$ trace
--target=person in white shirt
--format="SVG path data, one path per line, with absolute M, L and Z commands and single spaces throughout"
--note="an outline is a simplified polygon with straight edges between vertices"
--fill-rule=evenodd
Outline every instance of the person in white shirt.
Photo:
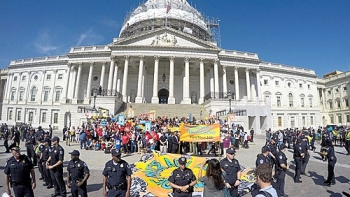
M 271 183 L 272 177 L 272 169 L 269 164 L 264 163 L 257 166 L 255 170 L 256 181 L 260 189 L 258 195 L 257 193 L 256 197 L 278 197 L 276 190 L 272 187 Z

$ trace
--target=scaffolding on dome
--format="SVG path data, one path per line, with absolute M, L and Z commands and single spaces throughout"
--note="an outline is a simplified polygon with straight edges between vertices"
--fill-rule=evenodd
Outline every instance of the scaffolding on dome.
M 146 6 L 145 3 L 141 3 L 137 8 L 132 10 L 128 12 L 127 16 L 125 17 L 121 32 L 119 36 L 121 38 L 126 38 L 132 36 L 139 35 L 148 31 L 153 31 L 160 28 L 167 27 L 187 33 L 197 38 L 202 40 L 211 42 L 215 42 L 217 46 L 221 46 L 220 25 L 220 20 L 216 18 L 210 17 L 205 17 L 197 10 L 191 6 L 183 6 L 185 4 L 174 1 L 171 4 L 171 9 L 176 9 L 185 11 L 192 14 L 192 18 L 186 18 L 182 16 L 172 16 L 172 13 L 170 11 L 166 18 L 163 16 L 157 16 L 155 11 L 152 15 L 147 15 L 147 18 L 141 18 L 140 14 L 152 9 L 164 9 L 164 13 L 167 8 L 167 4 L 156 4 L 156 3 Z M 130 19 L 133 19 L 133 23 L 129 24 Z M 205 24 L 199 24 L 204 21 Z

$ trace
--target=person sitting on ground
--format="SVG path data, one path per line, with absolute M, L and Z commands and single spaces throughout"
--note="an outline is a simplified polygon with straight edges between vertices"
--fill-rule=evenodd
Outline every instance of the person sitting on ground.
M 91 138 L 87 140 L 86 145 L 86 150 L 92 150 L 93 148 L 93 143 Z
M 263 163 L 265 164 L 258 165 L 255 170 L 255 174 L 257 181 L 256 181 L 260 189 L 258 195 L 255 196 L 257 197 L 264 197 L 268 196 L 273 197 L 278 197 L 276 190 L 272 187 L 271 183 L 272 177 L 272 169 L 269 164 Z
M 141 151 L 141 156 L 139 161 L 144 161 L 144 160 L 148 154 L 151 154 L 153 152 L 151 148 L 151 145 L 149 144 L 147 144 L 145 148 Z

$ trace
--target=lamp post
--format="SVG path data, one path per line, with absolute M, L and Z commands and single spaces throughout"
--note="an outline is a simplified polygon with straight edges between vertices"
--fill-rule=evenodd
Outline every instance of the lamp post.
M 94 100 L 93 107 L 92 111 L 95 112 L 97 111 L 95 104 L 96 104 L 97 91 L 95 88 L 93 91 L 93 96 Z
M 230 106 L 229 110 L 229 114 L 233 113 L 232 112 L 231 105 L 232 95 L 230 89 L 227 95 L 229 99 L 229 108 Z

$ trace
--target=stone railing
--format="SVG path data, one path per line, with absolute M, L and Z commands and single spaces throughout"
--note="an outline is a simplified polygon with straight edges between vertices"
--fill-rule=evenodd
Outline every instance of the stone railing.
M 123 97 L 123 95 L 121 93 L 114 89 L 109 90 L 105 89 L 101 89 L 97 90 L 92 90 L 91 92 L 91 96 L 94 96 L 94 91 L 96 91 L 96 96 L 100 97 L 103 96 L 109 96 L 116 97 L 120 99 L 124 98 Z

